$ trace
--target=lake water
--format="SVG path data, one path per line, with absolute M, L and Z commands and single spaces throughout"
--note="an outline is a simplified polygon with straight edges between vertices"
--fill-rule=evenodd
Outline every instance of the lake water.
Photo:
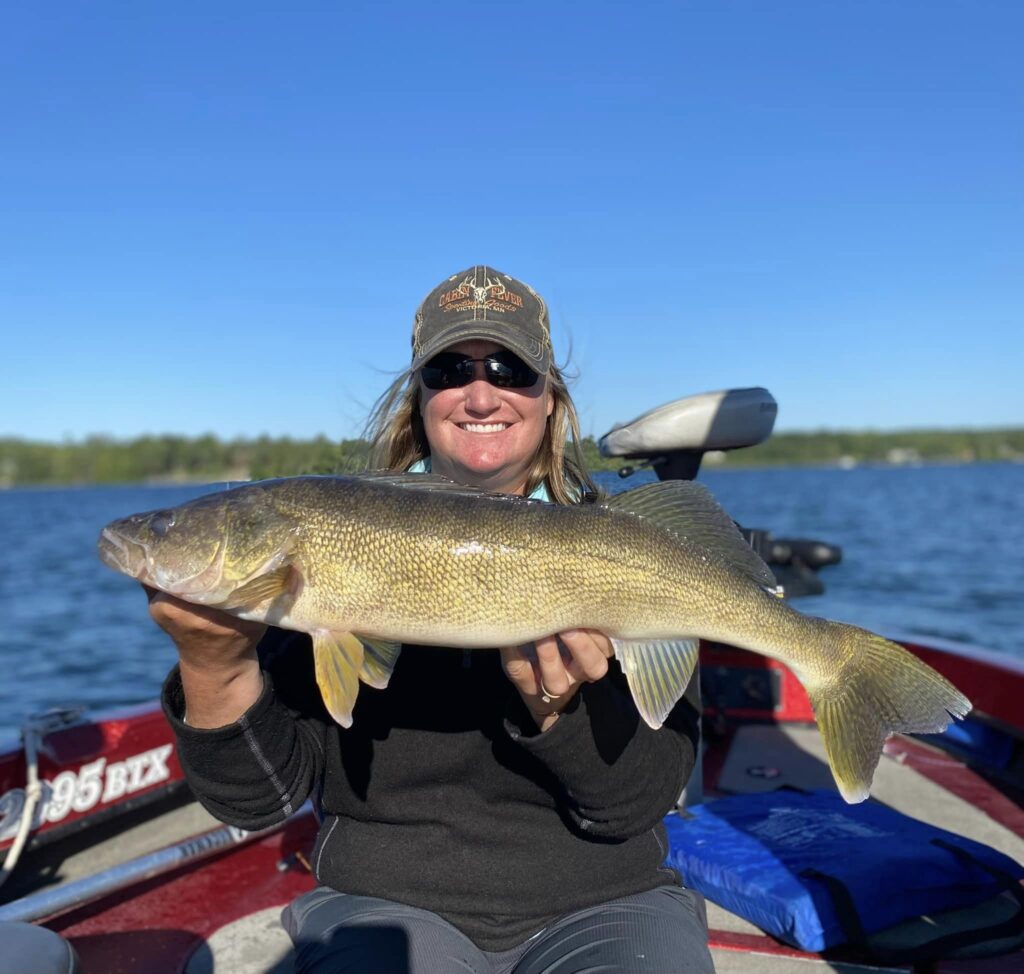
M 842 546 L 844 562 L 823 572 L 827 594 L 796 603 L 803 611 L 856 623 L 884 632 L 914 633 L 970 643 L 1024 658 L 1024 465 L 995 464 L 948 467 L 709 471 L 700 478 L 743 526 L 767 528 L 777 536 L 816 537 Z M 0 740 L 9 740 L 28 714 L 56 705 L 81 704 L 96 708 L 152 700 L 176 657 L 171 642 L 149 620 L 140 586 L 102 566 L 95 554 L 96 535 L 107 521 L 133 512 L 172 505 L 209 491 L 210 487 L 118 487 L 0 491 L 0 606 L 5 624 L 0 632 Z M 642 473 L 624 481 L 612 474 L 601 476 L 605 487 L 616 492 L 654 478 Z

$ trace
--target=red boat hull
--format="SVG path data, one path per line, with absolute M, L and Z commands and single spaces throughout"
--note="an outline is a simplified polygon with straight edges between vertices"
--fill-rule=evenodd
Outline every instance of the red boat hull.
M 318 826 L 308 810 L 272 832 L 156 877 L 131 885 L 46 920 L 44 924 L 72 941 L 87 971 L 111 974 L 181 971 L 193 952 L 224 926 L 268 907 L 282 906 L 315 884 L 307 866 Z M 183 778 L 170 730 L 155 703 L 56 731 L 44 737 L 39 769 L 48 786 L 33 844 L 45 845 L 182 786 Z M 715 728 L 751 723 L 813 722 L 813 712 L 801 684 L 782 664 L 741 650 L 712 644 L 702 647 L 702 667 L 710 693 L 704 713 L 711 738 Z M 975 704 L 977 717 L 1024 739 L 1024 719 L 1019 702 L 1024 696 L 1024 665 L 1004 656 L 905 643 L 911 649 L 962 688 Z M 959 758 L 899 736 L 887 743 L 887 752 L 1023 838 L 1024 812 L 1015 797 Z M 16 822 L 11 812 L 25 786 L 25 754 L 19 751 L 0 754 L 0 816 L 0 850 L 10 844 Z M 712 929 L 712 947 L 787 957 L 811 957 L 766 936 Z M 728 742 L 728 730 L 705 756 L 704 785 L 713 794 Z M 933 969 L 948 974 L 962 970 L 984 971 L 985 967 L 961 968 L 947 964 Z

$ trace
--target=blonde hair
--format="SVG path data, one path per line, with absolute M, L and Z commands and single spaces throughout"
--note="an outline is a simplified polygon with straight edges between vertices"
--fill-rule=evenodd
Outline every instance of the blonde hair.
M 578 417 L 562 371 L 552 363 L 547 373 L 546 380 L 553 399 L 553 409 L 547 420 L 543 440 L 530 469 L 524 494 L 528 496 L 543 483 L 552 501 L 561 504 L 579 503 L 586 494 L 597 494 L 598 490 L 587 471 L 582 449 Z M 409 368 L 397 377 L 375 404 L 366 426 L 366 435 L 370 442 L 368 465 L 370 469 L 407 470 L 412 464 L 429 456 L 430 450 L 419 406 L 420 385 L 416 373 Z

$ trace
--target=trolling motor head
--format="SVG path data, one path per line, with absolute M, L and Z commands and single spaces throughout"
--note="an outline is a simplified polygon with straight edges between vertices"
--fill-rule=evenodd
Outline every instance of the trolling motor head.
M 778 408 L 774 397 L 765 388 L 753 387 L 703 393 L 682 398 L 654 408 L 626 423 L 617 424 L 599 440 L 598 446 L 602 456 L 634 459 L 641 461 L 620 471 L 620 476 L 627 476 L 641 466 L 652 466 L 660 479 L 694 479 L 706 452 L 731 450 L 755 445 L 767 439 L 772 432 Z

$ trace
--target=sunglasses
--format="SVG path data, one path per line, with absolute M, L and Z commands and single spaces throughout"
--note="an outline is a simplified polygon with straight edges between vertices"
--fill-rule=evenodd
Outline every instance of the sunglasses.
M 540 375 L 510 350 L 502 350 L 478 359 L 456 352 L 442 352 L 436 355 L 420 368 L 420 375 L 425 387 L 432 390 L 464 387 L 474 381 L 476 374 L 476 363 L 483 363 L 485 380 L 495 387 L 511 389 L 532 388 Z

